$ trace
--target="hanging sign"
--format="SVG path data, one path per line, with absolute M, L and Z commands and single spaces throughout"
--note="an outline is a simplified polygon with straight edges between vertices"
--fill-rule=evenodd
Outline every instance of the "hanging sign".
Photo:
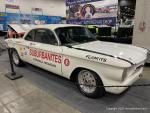
M 6 0 L 6 2 L 15 2 L 15 0 Z
M 66 6 L 67 12 L 66 10 L 67 23 L 72 24 L 92 25 L 102 25 L 115 26 L 116 24 L 118 8 L 118 0 L 66 0 Z
M 20 6 L 17 5 L 7 4 L 6 3 L 5 7 L 11 9 L 20 9 Z
M 32 8 L 32 11 L 44 11 L 40 8 Z

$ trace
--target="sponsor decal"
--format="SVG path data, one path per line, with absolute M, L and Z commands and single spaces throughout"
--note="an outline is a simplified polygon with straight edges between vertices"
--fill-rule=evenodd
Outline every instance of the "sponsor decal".
M 28 55 L 29 51 L 29 49 L 28 48 L 24 48 L 24 55 Z
M 29 55 L 35 57 L 35 58 L 39 58 L 43 60 L 47 60 L 52 62 L 60 64 L 61 62 L 61 56 L 60 55 L 48 52 L 38 50 L 34 49 L 31 49 L 30 47 L 29 54 Z
M 70 64 L 70 60 L 69 59 L 65 59 L 64 62 L 64 63 L 65 66 L 69 66 Z
M 34 61 L 45 64 L 49 66 L 56 67 L 56 65 L 42 60 L 35 58 L 33 58 Z
M 21 46 L 19 49 L 21 56 L 23 56 L 23 48 Z
M 28 48 L 22 47 L 20 47 L 20 50 L 19 48 L 21 56 L 25 56 L 28 55 L 29 51 Z
M 99 57 L 88 55 L 85 57 L 89 60 L 94 60 L 102 62 L 107 62 L 107 60 L 108 59 Z

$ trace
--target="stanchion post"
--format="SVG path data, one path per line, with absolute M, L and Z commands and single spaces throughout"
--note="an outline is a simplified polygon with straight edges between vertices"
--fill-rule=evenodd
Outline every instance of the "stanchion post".
M 12 49 L 10 48 L 8 48 L 9 62 L 10 62 L 11 72 L 10 72 L 4 75 L 6 76 L 6 77 L 12 80 L 15 80 L 20 78 L 24 76 L 22 75 L 21 75 L 15 72 L 14 69 L 13 65 L 13 61 L 11 53 L 12 53 Z

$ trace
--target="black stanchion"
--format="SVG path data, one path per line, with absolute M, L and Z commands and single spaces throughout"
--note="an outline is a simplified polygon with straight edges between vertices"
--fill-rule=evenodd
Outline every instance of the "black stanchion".
M 11 53 L 12 49 L 10 48 L 8 48 L 8 52 L 10 64 L 11 68 L 11 72 L 10 72 L 4 75 L 6 76 L 6 77 L 12 80 L 15 80 L 20 78 L 24 76 L 22 75 L 21 75 L 15 72 L 14 70 L 12 57 Z

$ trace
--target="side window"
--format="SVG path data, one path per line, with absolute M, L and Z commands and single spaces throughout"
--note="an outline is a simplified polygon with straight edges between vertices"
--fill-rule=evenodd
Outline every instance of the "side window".
M 33 41 L 41 43 L 54 45 L 58 45 L 57 41 L 53 33 L 49 30 L 41 29 L 37 29 L 35 32 L 35 40 Z
M 32 31 L 31 31 L 26 35 L 25 40 L 29 41 L 33 41 L 34 39 L 34 35 L 35 33 L 33 29 Z

